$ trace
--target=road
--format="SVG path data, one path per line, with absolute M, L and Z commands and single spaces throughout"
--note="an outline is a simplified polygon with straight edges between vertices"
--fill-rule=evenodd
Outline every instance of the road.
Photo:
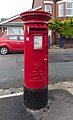
M 65 52 L 61 53 L 63 52 L 59 53 L 49 53 L 49 61 L 50 63 L 61 62 L 73 62 L 73 53 L 71 52 L 66 53 L 68 52 L 63 53 Z
M 68 92 L 68 91 L 60 89 L 56 89 L 54 90 L 49 90 L 48 93 L 48 105 L 44 108 L 38 111 L 33 111 L 33 112 L 29 110 L 24 107 L 23 94 L 19 93 L 12 94 L 6 95 L 0 97 L 0 120 L 36 120 L 72 120 L 73 118 L 73 95 Z M 2 56 L 0 54 L 0 88 L 4 88 L 2 89 L 13 87 L 22 87 L 23 85 L 23 54 L 8 54 L 10 55 Z M 72 76 L 73 70 L 73 60 L 72 56 L 71 58 L 66 55 L 64 56 L 65 55 L 55 54 L 51 54 L 49 57 L 49 78 L 50 82 L 58 82 L 64 80 L 62 81 L 69 80 L 73 80 L 73 74 Z M 69 60 L 71 61 L 64 61 L 66 60 L 70 59 Z M 57 59 L 58 58 L 60 59 Z
M 4 89 L 12 87 L 22 87 L 23 85 L 23 60 L 24 62 L 23 58 L 23 54 L 10 54 L 3 56 L 4 55 L 0 55 L 0 90 L 1 88 Z
M 50 52 L 49 59 L 49 79 L 50 83 L 57 82 L 69 81 L 73 81 L 73 53 L 61 53 L 57 54 L 53 53 L 52 55 Z
M 24 80 L 23 71 L 23 63 L 24 59 L 23 58 L 23 54 L 10 54 L 3 56 L 4 55 L 0 55 L 0 89 L 4 89 L 14 87 L 22 87 L 23 85 L 23 78 Z M 57 54 L 53 53 L 51 54 L 50 52 L 49 59 L 49 79 L 50 83 L 64 81 L 73 80 L 73 53 L 69 53 L 67 54 L 68 53 L 63 54 L 65 53 Z
M 61 62 L 59 63 L 50 63 L 49 70 L 49 75 L 50 83 L 58 82 L 69 81 L 73 81 L 73 62 Z

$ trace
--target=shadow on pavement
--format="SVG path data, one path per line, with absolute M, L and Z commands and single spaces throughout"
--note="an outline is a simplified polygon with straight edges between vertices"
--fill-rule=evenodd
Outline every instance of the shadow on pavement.
M 49 91 L 48 92 L 48 104 L 46 108 L 39 110 L 35 111 L 31 111 L 25 108 L 23 102 L 23 96 L 21 96 L 5 98 L 0 99 L 0 120 L 72 120 L 73 118 L 73 96 L 68 92 L 64 90 L 51 90 Z

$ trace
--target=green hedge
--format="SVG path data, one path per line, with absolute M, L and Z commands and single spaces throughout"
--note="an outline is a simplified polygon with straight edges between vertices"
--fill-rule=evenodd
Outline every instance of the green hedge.
M 58 32 L 62 37 L 73 37 L 73 19 L 71 18 L 67 19 L 69 20 L 61 21 L 60 19 L 56 18 L 53 19 L 53 20 L 48 23 L 48 26 L 50 30 Z

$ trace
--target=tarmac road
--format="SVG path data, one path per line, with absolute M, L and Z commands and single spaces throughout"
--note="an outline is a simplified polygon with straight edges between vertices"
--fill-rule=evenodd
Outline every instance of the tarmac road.
M 50 83 L 62 82 L 69 81 L 73 81 L 73 62 L 57 62 L 55 63 L 50 63 L 49 66 L 49 79 Z
M 23 85 L 23 76 L 24 78 L 23 73 L 23 54 L 10 54 L 6 55 L 0 55 L 0 88 L 7 89 L 5 88 L 16 87 L 22 87 Z
M 23 69 L 24 65 L 23 65 L 24 63 L 23 54 L 10 54 L 6 55 L 0 55 L 0 89 L 4 89 L 13 87 L 16 88 L 23 87 L 23 79 L 24 81 Z M 67 81 L 71 81 L 69 80 L 73 81 L 73 53 L 71 52 L 72 53 L 68 53 L 64 52 L 66 53 L 58 53 L 58 54 L 53 53 L 51 54 L 50 52 L 49 59 L 49 79 L 50 83 L 58 82 Z
M 73 120 L 73 95 L 68 92 L 68 91 L 61 89 L 53 89 L 48 91 L 48 105 L 44 108 L 38 111 L 31 111 L 25 108 L 24 105 L 23 97 L 23 93 L 17 93 L 8 95 L 0 96 L 0 120 Z M 11 54 L 4 56 L 0 56 L 0 88 L 6 89 L 6 88 L 15 87 L 22 87 L 23 85 L 23 54 Z M 59 58 L 58 60 L 57 57 L 52 58 L 52 56 L 49 58 L 51 59 L 50 66 L 50 82 L 52 82 L 52 83 L 61 81 L 62 79 L 64 80 L 68 80 L 68 81 L 73 78 L 73 63 L 72 58 L 70 62 L 69 61 L 67 62 L 63 61 L 66 58 L 67 60 L 67 57 L 65 57 L 61 58 L 62 60 L 62 63 Z M 69 79 L 67 78 L 65 77 L 69 77 Z M 55 55 L 56 54 L 52 55 L 55 56 Z M 59 54 L 58 58 L 60 56 Z M 57 60 L 56 61 L 56 62 L 53 61 Z M 1 92 L 1 89 L 0 90 Z

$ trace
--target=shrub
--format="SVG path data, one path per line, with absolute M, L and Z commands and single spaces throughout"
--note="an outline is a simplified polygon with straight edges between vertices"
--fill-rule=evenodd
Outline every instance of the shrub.
M 48 26 L 50 30 L 58 32 L 62 37 L 73 37 L 73 19 L 71 18 L 67 19 L 69 20 L 61 21 L 60 19 L 56 18 L 53 19 L 53 20 L 48 23 Z

